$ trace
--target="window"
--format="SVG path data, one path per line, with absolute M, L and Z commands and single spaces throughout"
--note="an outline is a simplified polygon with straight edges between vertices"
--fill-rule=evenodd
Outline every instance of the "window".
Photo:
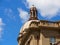
M 55 37 L 50 37 L 50 45 L 54 45 L 56 41 Z

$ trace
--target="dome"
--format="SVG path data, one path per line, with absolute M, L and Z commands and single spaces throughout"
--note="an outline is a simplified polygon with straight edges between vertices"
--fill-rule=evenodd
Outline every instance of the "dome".
M 25 22 L 25 24 L 21 27 L 20 32 L 18 37 L 18 41 L 21 37 L 22 39 L 22 35 L 23 37 L 26 32 L 26 29 L 29 29 L 32 22 L 39 22 L 39 20 L 32 20 Z
M 38 22 L 40 21 L 38 20 L 29 20 L 31 21 L 27 21 L 22 27 L 21 26 L 20 33 L 24 32 L 24 30 L 29 28 L 31 23 L 34 21 L 35 23 L 35 21 Z
M 26 21 L 22 27 L 21 26 L 20 33 L 22 33 L 25 29 L 29 28 L 29 26 L 31 23 L 31 21 L 27 21 L 27 23 Z

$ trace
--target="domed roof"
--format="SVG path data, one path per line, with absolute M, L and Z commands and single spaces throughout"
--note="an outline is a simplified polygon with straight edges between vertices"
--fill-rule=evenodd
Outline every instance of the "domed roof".
M 26 29 L 30 27 L 29 26 L 31 23 L 31 21 L 26 21 L 28 22 L 24 22 L 26 23 L 21 27 L 20 32 L 22 32 Z
M 30 28 L 31 23 L 34 22 L 39 22 L 39 20 L 32 20 L 28 21 L 21 27 L 20 32 L 18 38 L 18 39 L 24 35 L 26 33 L 25 30 Z
M 35 21 L 38 22 L 40 20 L 29 20 L 31 21 L 27 21 L 22 27 L 21 26 L 20 33 L 24 32 L 24 30 L 29 28 L 31 23 L 34 21 L 35 23 Z

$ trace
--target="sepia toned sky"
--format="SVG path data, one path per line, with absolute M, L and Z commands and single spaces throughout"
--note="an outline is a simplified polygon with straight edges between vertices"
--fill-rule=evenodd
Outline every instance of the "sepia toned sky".
M 17 38 L 19 34 L 21 26 L 29 19 L 29 14 L 30 16 L 29 10 L 32 6 L 33 5 L 37 8 L 38 12 L 38 16 L 39 20 L 46 20 L 55 21 L 59 21 L 60 19 L 60 0 L 0 0 L 0 45 L 18 45 Z

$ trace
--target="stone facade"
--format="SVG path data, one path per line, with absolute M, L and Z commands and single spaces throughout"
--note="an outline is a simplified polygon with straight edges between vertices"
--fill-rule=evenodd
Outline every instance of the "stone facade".
M 29 21 L 26 22 L 21 29 L 18 37 L 18 45 L 60 45 L 60 21 L 53 22 L 44 20 L 38 20 L 37 16 L 35 19 L 34 15 L 35 16 L 37 15 L 32 14 L 30 15 L 33 15 L 33 17 L 30 18 Z M 33 11 L 33 13 L 34 12 L 36 11 Z M 33 9 L 31 9 L 33 10 L 35 10 Z M 36 10 L 36 7 L 35 9 Z
M 28 28 L 24 29 L 24 31 L 19 33 L 23 33 L 19 35 L 22 35 L 20 36 L 19 36 L 18 41 L 19 43 L 17 44 L 22 45 L 51 45 L 49 44 L 53 42 L 50 42 L 50 38 L 53 37 L 55 38 L 55 40 L 54 44 L 56 44 L 60 45 L 59 41 L 60 43 L 60 27 L 59 23 L 55 22 L 56 23 L 52 22 L 53 23 L 48 22 L 51 24 L 46 23 L 46 21 L 43 22 L 38 20 L 32 20 L 30 23 Z M 27 25 L 26 24 L 26 26 L 27 26 Z M 52 40 L 53 40 L 53 39 L 52 38 Z

